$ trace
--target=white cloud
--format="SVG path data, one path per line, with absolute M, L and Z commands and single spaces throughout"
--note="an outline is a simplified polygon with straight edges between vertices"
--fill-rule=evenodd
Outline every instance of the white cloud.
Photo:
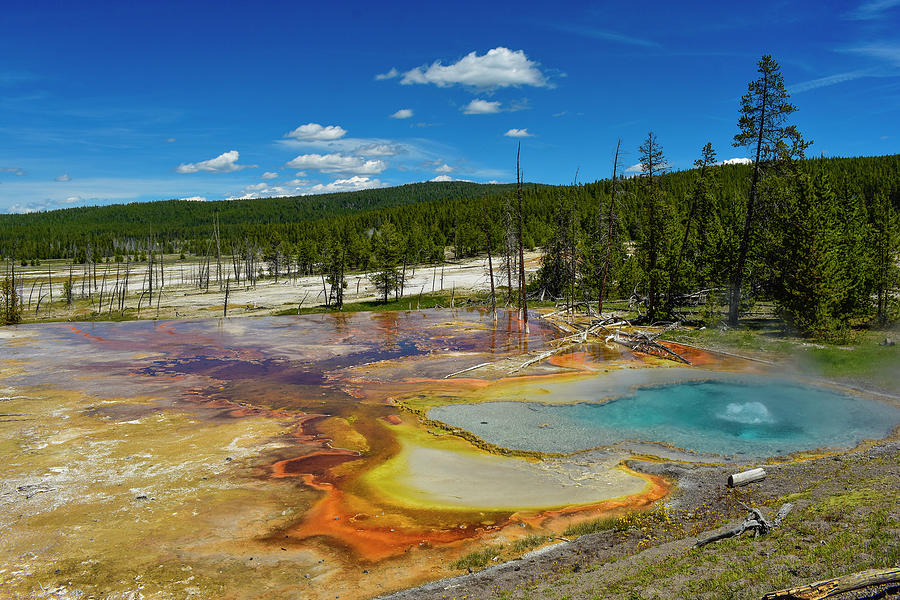
M 327 173 L 344 173 L 360 175 L 372 175 L 380 173 L 387 168 L 387 164 L 380 160 L 366 160 L 357 156 L 350 156 L 337 153 L 330 154 L 310 154 L 300 155 L 288 162 L 285 166 L 298 169 L 312 169 Z
M 278 173 L 270 171 L 265 171 L 261 176 L 262 179 L 274 179 L 278 177 Z
M 336 140 L 344 136 L 348 132 L 340 126 L 333 125 L 325 126 L 315 123 L 309 123 L 300 126 L 285 135 L 285 137 L 303 141 L 329 141 Z
M 435 172 L 440 173 L 450 173 L 454 171 L 454 167 L 449 166 L 449 165 L 445 163 L 435 168 Z
M 406 108 L 404 109 L 400 109 L 391 115 L 390 118 L 397 119 L 404 119 L 411 118 L 414 113 L 412 109 Z
M 308 174 L 304 171 L 299 171 L 294 174 L 298 177 L 306 177 L 307 175 Z
M 513 51 L 504 47 L 497 47 L 480 56 L 474 51 L 452 64 L 444 66 L 439 60 L 430 65 L 418 67 L 404 73 L 401 84 L 434 84 L 440 87 L 448 87 L 456 84 L 482 89 L 527 85 L 538 87 L 545 87 L 549 85 L 546 78 L 538 67 L 538 63 L 529 60 L 523 50 Z
M 176 138 L 172 137 L 170 137 L 166 139 L 167 144 L 168 143 L 174 143 L 176 140 Z
M 625 169 L 626 174 L 627 173 L 642 173 L 644 169 L 643 170 L 643 166 L 640 162 L 635 164 L 630 166 Z
M 11 173 L 17 176 L 24 176 L 25 172 L 21 168 L 13 167 L 0 167 L 0 172 L 5 173 Z
M 528 132 L 527 128 L 523 129 L 511 128 L 503 135 L 507 137 L 518 138 L 534 137 L 534 134 Z
M 400 75 L 399 71 L 395 68 L 391 68 L 388 72 L 381 74 L 377 74 L 375 77 L 376 80 L 383 80 L 395 78 Z
M 55 181 L 60 182 L 66 182 L 71 181 L 71 177 L 66 173 L 63 174 L 55 178 Z
M 737 158 L 733 158 L 720 161 L 715 164 L 720 165 L 745 164 L 752 164 L 753 161 L 749 158 L 743 157 L 739 157 Z
M 235 150 L 231 150 L 222 154 L 215 158 L 195 163 L 183 163 L 176 168 L 176 172 L 184 174 L 195 173 L 202 171 L 204 172 L 221 173 L 232 172 L 251 167 L 256 167 L 256 165 L 241 165 L 237 164 L 239 157 L 239 152 Z
M 474 99 L 461 109 L 466 114 L 493 114 L 501 112 L 501 103 L 498 101 L 488 101 L 480 99 Z
M 79 196 L 71 196 L 66 198 L 61 202 L 64 204 L 73 204 L 77 203 L 82 202 L 83 199 Z
M 857 71 L 832 75 L 802 82 L 788 86 L 788 90 L 792 95 L 823 87 L 834 85 L 866 76 L 869 73 L 865 70 Z
M 861 54 L 892 63 L 897 66 L 900 66 L 900 44 L 880 42 L 876 42 L 865 46 L 847 49 L 846 51 L 849 52 Z
M 289 181 L 287 181 L 285 185 L 299 187 L 307 184 L 309 180 L 297 178 Z
M 181 200 L 185 201 L 206 202 L 207 198 L 203 196 L 189 196 L 191 197 L 182 198 Z
M 368 177 L 354 176 L 347 179 L 339 179 L 327 184 L 317 184 L 304 191 L 304 194 L 315 194 L 353 191 L 384 187 L 388 185 L 376 178 L 372 179 Z
M 863 3 L 855 10 L 848 15 L 851 19 L 866 20 L 881 18 L 881 13 L 886 10 L 894 7 L 900 5 L 900 0 L 870 0 Z
M 472 180 L 464 179 L 460 179 L 454 178 L 448 175 L 440 175 L 431 179 L 430 181 L 435 182 L 446 182 L 453 181 L 468 182 L 472 182 Z
M 373 143 L 360 146 L 352 152 L 357 155 L 369 157 L 392 156 L 405 152 L 405 148 L 401 145 L 397 144 L 379 144 Z
M 265 183 L 250 185 L 244 188 L 239 196 L 230 196 L 225 199 L 232 200 L 237 200 L 254 199 L 266 197 L 277 197 L 290 195 L 292 191 L 284 187 L 278 186 L 268 187 Z

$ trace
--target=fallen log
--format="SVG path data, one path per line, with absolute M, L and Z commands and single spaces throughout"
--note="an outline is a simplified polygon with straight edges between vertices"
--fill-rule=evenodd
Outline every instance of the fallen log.
M 891 584 L 900 582 L 900 568 L 895 567 L 886 569 L 871 569 L 826 580 L 816 582 L 803 586 L 770 592 L 763 596 L 763 600 L 787 600 L 792 599 L 817 600 L 846 592 L 877 585 Z
M 734 488 L 765 479 L 767 475 L 765 470 L 761 468 L 757 468 L 730 475 L 728 478 L 728 487 Z
M 676 352 L 657 342 L 645 333 L 625 333 L 617 330 L 605 339 L 628 347 L 634 351 L 671 359 L 691 366 L 691 362 Z
M 739 526 L 721 533 L 717 534 L 698 540 L 694 545 L 695 549 L 701 547 L 710 543 L 725 539 L 742 535 L 745 531 L 754 531 L 754 537 L 765 534 L 777 528 L 794 506 L 790 503 L 786 503 L 780 508 L 773 521 L 770 522 L 766 520 L 759 509 L 751 508 L 746 505 L 741 503 L 748 511 L 748 515 L 745 519 Z
M 452 373 L 447 375 L 442 378 L 444 379 L 448 379 L 455 376 L 483 367 L 488 366 L 492 364 L 491 362 L 484 362 Z

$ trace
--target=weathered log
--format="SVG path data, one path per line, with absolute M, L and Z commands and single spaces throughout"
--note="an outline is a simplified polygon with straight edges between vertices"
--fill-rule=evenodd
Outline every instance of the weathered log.
M 816 582 L 803 586 L 779 590 L 765 594 L 762 600 L 785 600 L 792 599 L 817 600 L 850 591 L 872 586 L 896 583 L 900 582 L 900 568 L 895 567 L 886 569 L 871 569 L 826 580 Z
M 490 362 L 485 362 L 469 367 L 465 368 L 461 370 L 454 372 L 443 377 L 444 379 L 448 379 L 455 376 L 486 366 L 493 364 Z
M 738 527 L 698 540 L 693 547 L 698 548 L 713 542 L 742 535 L 745 531 L 754 531 L 754 537 L 770 532 L 778 527 L 793 507 L 792 503 L 787 503 L 781 507 L 772 522 L 766 520 L 759 509 L 751 508 L 746 505 L 741 503 L 748 511 L 748 515 Z
M 728 487 L 737 487 L 765 479 L 767 475 L 765 470 L 761 468 L 757 468 L 730 475 L 728 478 Z

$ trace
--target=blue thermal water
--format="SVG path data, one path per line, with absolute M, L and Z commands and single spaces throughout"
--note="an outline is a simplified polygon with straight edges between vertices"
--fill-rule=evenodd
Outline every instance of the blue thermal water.
M 628 441 L 662 442 L 697 452 L 752 457 L 766 457 L 826 447 L 852 447 L 864 439 L 885 437 L 900 423 L 900 409 L 871 399 L 844 394 L 831 389 L 760 377 L 743 380 L 708 380 L 642 388 L 606 403 L 549 404 L 524 402 L 494 402 L 443 406 L 429 411 L 429 417 L 466 429 L 488 441 L 505 447 L 553 452 L 570 452 Z

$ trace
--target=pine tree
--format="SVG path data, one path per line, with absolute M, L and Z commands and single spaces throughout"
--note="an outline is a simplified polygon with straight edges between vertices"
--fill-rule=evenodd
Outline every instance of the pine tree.
M 716 161 L 716 154 L 711 143 L 707 142 L 702 149 L 700 158 L 695 160 L 694 164 L 699 170 L 696 182 L 691 195 L 690 204 L 684 227 L 683 235 L 674 267 L 671 273 L 667 302 L 667 311 L 672 312 L 674 296 L 679 284 L 679 275 L 681 266 L 689 241 L 693 223 L 699 209 L 706 209 L 709 205 L 710 186 L 709 175 L 712 167 Z M 700 220 L 704 220 L 708 216 L 705 212 L 700 214 Z
M 728 321 L 732 325 L 737 325 L 746 264 L 750 248 L 751 238 L 762 180 L 770 170 L 796 158 L 802 158 L 805 150 L 811 143 L 804 141 L 795 126 L 786 124 L 787 116 L 796 111 L 796 107 L 788 102 L 789 95 L 785 87 L 778 63 L 769 55 L 764 55 L 758 62 L 759 78 L 749 83 L 747 92 L 741 99 L 739 126 L 740 132 L 734 136 L 734 147 L 748 146 L 754 153 L 754 157 L 749 193 L 746 204 L 743 227 L 737 261 L 733 273 L 730 292 Z
M 391 292 L 399 289 L 401 285 L 401 274 L 399 268 L 402 251 L 402 240 L 400 235 L 393 223 L 387 221 L 373 237 L 372 240 L 374 271 L 369 277 L 381 296 L 386 304 Z
M 783 241 L 776 267 L 778 278 L 776 297 L 780 311 L 786 322 L 803 335 L 821 339 L 838 339 L 847 331 L 847 315 L 840 310 L 849 291 L 848 264 L 851 260 L 843 247 L 846 240 L 841 228 L 841 214 L 837 198 L 827 178 L 822 178 L 814 183 L 809 176 L 803 174 L 796 187 L 793 205 L 782 215 Z
M 900 280 L 900 272 L 896 260 L 897 253 L 900 248 L 900 216 L 886 194 L 879 192 L 874 198 L 872 214 L 873 230 L 872 242 L 873 258 L 873 284 L 876 297 L 876 321 L 881 325 L 888 323 L 895 314 L 897 302 L 896 290 Z
M 660 176 L 667 172 L 669 168 L 664 156 L 662 148 L 652 130 L 639 148 L 640 156 L 641 176 L 645 184 L 642 196 L 643 202 L 642 211 L 644 218 L 639 236 L 638 247 L 643 259 L 643 267 L 647 285 L 647 320 L 652 323 L 656 318 L 664 274 L 661 268 L 661 257 L 666 240 L 666 226 L 663 203 L 663 195 L 660 183 Z

